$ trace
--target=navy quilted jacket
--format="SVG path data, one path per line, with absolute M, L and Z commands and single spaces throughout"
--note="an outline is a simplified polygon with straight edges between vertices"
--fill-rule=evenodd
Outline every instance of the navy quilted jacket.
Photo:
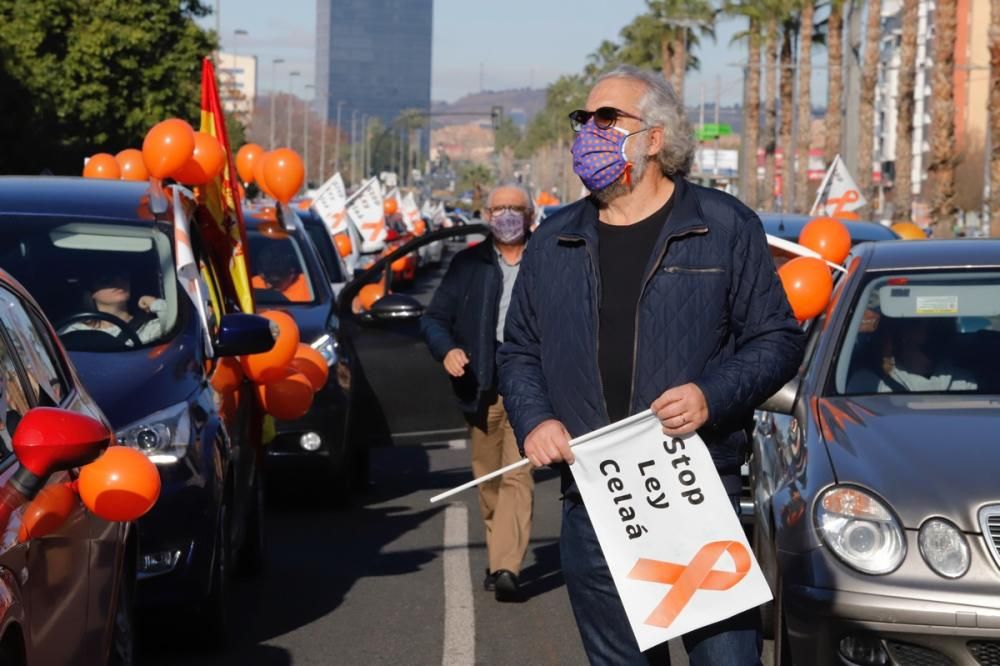
M 754 212 L 726 193 L 677 180 L 673 208 L 648 263 L 636 317 L 631 413 L 643 412 L 666 389 L 694 381 L 706 395 L 710 420 L 700 431 L 721 473 L 735 473 L 745 458 L 753 410 L 795 374 L 803 358 L 804 340 L 774 268 L 761 222 Z M 598 211 L 593 201 L 586 199 L 567 207 L 541 225 L 524 255 L 507 320 L 504 343 L 498 353 L 500 389 L 520 446 L 531 431 L 546 419 L 559 419 L 574 438 L 609 424 L 598 365 L 598 311 L 600 288 L 598 264 Z

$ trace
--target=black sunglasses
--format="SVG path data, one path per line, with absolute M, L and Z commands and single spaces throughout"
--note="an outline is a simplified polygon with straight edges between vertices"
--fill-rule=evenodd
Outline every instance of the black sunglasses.
M 595 126 L 600 129 L 608 129 L 614 126 L 619 118 L 623 117 L 643 121 L 640 117 L 634 115 L 613 107 L 601 107 L 593 111 L 589 111 L 580 109 L 571 112 L 568 117 L 570 118 L 572 128 L 574 132 L 579 132 L 588 121 L 593 118 Z

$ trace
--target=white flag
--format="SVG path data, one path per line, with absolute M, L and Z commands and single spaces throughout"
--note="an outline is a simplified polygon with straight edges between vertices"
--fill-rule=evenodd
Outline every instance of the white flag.
M 347 227 L 347 213 L 346 208 L 347 198 L 345 186 L 339 171 L 327 181 L 317 192 L 311 205 L 320 217 L 331 236 L 346 231 Z
M 817 193 L 810 215 L 826 215 L 836 217 L 841 213 L 858 210 L 865 206 L 867 202 L 838 154 L 827 171 Z
M 172 201 L 174 213 L 175 266 L 178 280 L 196 308 L 204 333 L 206 354 L 210 357 L 214 357 L 214 349 L 208 317 L 209 306 L 207 300 L 208 291 L 193 253 L 190 235 L 190 223 L 181 200 L 181 189 L 176 185 L 172 190 Z
M 685 633 L 720 621 L 770 600 L 772 596 L 704 442 L 696 434 L 681 439 L 664 436 L 658 419 L 647 411 L 572 441 L 575 461 L 570 467 L 585 504 L 609 568 L 641 650 L 645 650 Z
M 409 231 L 414 232 L 416 223 L 421 219 L 421 215 L 420 210 L 416 203 L 412 193 L 409 193 L 401 199 L 400 209 L 403 221 Z
M 387 232 L 384 215 L 384 205 L 381 187 L 377 178 L 371 178 L 352 196 L 347 205 L 348 216 L 362 240 L 360 251 L 364 253 L 380 251 L 384 248 Z

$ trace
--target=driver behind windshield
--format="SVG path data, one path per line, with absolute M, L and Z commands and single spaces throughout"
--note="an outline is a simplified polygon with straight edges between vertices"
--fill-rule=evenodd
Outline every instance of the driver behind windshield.
M 148 343 L 161 337 L 167 331 L 167 304 L 165 300 L 151 295 L 145 295 L 139 298 L 137 305 L 140 312 L 134 316 L 128 308 L 131 297 L 131 283 L 128 274 L 119 272 L 104 272 L 96 276 L 90 283 L 90 298 L 95 312 L 110 315 L 110 319 L 96 318 L 75 323 L 67 327 L 64 332 L 99 330 L 115 337 L 121 336 L 123 332 L 119 323 L 114 323 L 112 319 L 127 325 L 127 329 L 132 331 L 142 343 Z M 124 345 L 133 346 L 134 341 L 126 337 Z
M 259 269 L 257 274 L 252 277 L 252 286 L 256 289 L 264 289 L 278 292 L 291 302 L 308 302 L 312 300 L 311 290 L 292 253 L 292 247 L 274 242 L 275 243 L 264 247 L 255 263 Z

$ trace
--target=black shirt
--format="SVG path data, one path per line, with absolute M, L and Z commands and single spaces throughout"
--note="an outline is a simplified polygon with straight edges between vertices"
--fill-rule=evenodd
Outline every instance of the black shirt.
M 647 265 L 661 230 L 672 209 L 673 199 L 672 194 L 666 205 L 645 219 L 629 226 L 616 226 L 599 222 L 598 226 L 601 299 L 599 311 L 598 360 L 605 400 L 611 423 L 629 416 L 634 355 L 636 314 Z

